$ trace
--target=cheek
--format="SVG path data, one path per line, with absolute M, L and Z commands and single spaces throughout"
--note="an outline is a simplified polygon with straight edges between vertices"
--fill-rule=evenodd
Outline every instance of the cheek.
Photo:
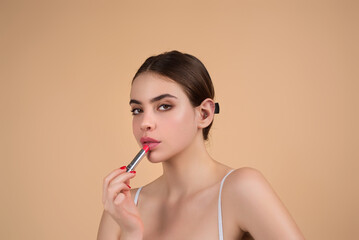
M 132 131 L 134 136 L 139 143 L 141 136 L 142 138 L 142 133 L 139 125 L 140 123 L 138 119 L 137 118 L 133 118 L 132 123 Z
M 168 132 L 169 137 L 173 139 L 175 141 L 180 141 L 178 142 L 186 141 L 189 139 L 187 138 L 192 138 L 196 133 L 196 129 L 197 129 L 194 118 L 194 113 L 190 111 L 184 111 L 182 112 L 178 112 L 174 114 L 169 118 L 168 117 L 166 121 L 163 121 L 161 125 L 165 127 L 165 128 Z

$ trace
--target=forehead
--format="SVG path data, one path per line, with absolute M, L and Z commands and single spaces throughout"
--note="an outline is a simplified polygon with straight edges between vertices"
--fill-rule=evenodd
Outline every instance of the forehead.
M 148 100 L 160 95 L 165 94 L 170 94 L 175 96 L 178 98 L 187 98 L 187 97 L 180 85 L 171 79 L 161 75 L 155 73 L 147 72 L 143 73 L 136 77 L 132 84 L 130 98 L 142 101 Z

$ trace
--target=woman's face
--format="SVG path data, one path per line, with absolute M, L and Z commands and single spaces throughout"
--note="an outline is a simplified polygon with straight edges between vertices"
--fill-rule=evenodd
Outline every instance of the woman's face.
M 194 140 L 196 135 L 200 130 L 197 125 L 196 117 L 196 110 L 191 104 L 188 98 L 182 89 L 179 84 L 168 78 L 155 73 L 146 72 L 139 75 L 133 82 L 130 97 L 130 104 L 133 115 L 133 134 L 141 146 L 145 144 L 150 147 L 150 151 L 147 157 L 152 162 L 161 162 L 170 158 L 174 157 L 190 146 Z

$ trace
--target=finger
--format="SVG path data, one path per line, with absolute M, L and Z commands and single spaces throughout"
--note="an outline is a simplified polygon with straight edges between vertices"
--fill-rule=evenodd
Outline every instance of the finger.
M 126 198 L 126 196 L 122 193 L 121 193 L 117 195 L 113 201 L 113 204 L 116 206 L 118 206 L 122 204 Z
M 127 172 L 116 176 L 116 177 L 111 180 L 110 184 L 120 182 L 126 182 L 135 177 L 136 173 L 135 171 L 130 171 L 132 172 Z
M 121 168 L 113 170 L 112 172 L 105 177 L 103 181 L 104 187 L 108 186 L 108 185 L 114 178 L 123 173 L 126 172 L 126 166 L 122 166 Z
M 106 197 L 105 202 L 106 200 L 107 199 L 113 201 L 119 194 L 127 192 L 130 190 L 130 187 L 126 184 L 122 182 L 114 184 L 113 184 L 107 188 Z
M 119 175 L 125 172 L 126 172 L 126 166 L 124 166 L 118 169 L 116 169 L 106 176 L 103 181 L 103 196 L 105 196 L 108 186 L 112 180 L 113 179 Z
M 129 179 L 127 180 L 123 183 L 127 184 L 127 185 L 131 190 L 130 181 L 132 179 Z M 125 192 L 124 194 L 129 197 L 131 197 L 131 191 L 127 191 L 129 192 Z
M 128 188 L 122 191 L 121 192 L 127 196 L 125 197 L 129 197 L 131 196 L 128 190 L 131 189 L 131 188 L 129 184 L 131 179 L 135 177 L 135 172 L 130 172 L 132 173 L 124 173 L 120 175 L 111 181 L 110 185 L 108 186 L 111 187 L 112 185 L 121 184 L 125 184 Z

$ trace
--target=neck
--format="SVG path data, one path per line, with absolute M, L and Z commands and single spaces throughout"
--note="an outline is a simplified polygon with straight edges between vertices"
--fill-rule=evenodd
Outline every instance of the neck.
M 195 192 L 216 181 L 218 176 L 218 164 L 209 155 L 202 139 L 196 141 L 184 151 L 173 158 L 163 163 L 163 175 L 164 185 L 169 198 L 172 199 L 177 199 Z

